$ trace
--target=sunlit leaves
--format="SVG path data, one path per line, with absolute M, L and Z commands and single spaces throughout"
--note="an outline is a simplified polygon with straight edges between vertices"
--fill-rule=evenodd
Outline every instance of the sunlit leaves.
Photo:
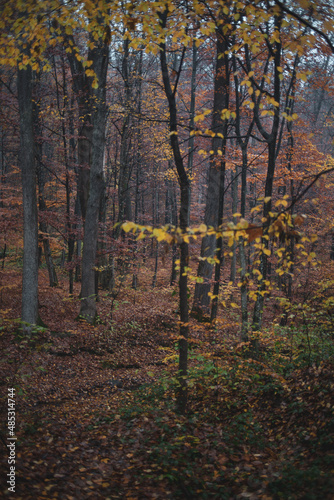
M 196 123 L 200 121 L 203 121 L 207 115 L 211 113 L 212 112 L 208 109 L 207 109 L 202 112 L 203 113 L 197 114 L 194 118 L 194 122 Z
M 259 250 L 267 256 L 271 256 L 271 251 L 261 245 L 261 239 L 269 240 L 271 238 L 288 238 L 298 235 L 296 228 L 300 227 L 304 222 L 305 218 L 299 214 L 292 216 L 285 212 L 270 212 L 271 220 L 267 230 L 267 234 L 264 234 L 263 225 L 251 223 L 241 217 L 237 223 L 230 222 L 224 227 L 218 228 L 208 227 L 203 223 L 196 227 L 188 228 L 183 233 L 180 228 L 169 225 L 163 226 L 159 228 L 152 228 L 152 226 L 145 226 L 130 222 L 123 223 L 121 227 L 127 233 L 131 232 L 136 235 L 138 241 L 147 237 L 154 238 L 158 241 L 170 244 L 195 241 L 199 237 L 214 235 L 218 238 L 222 236 L 226 239 L 227 245 L 230 247 L 242 237 L 246 241 L 250 243 L 257 241 L 260 243 Z M 275 207 L 281 207 L 285 209 L 289 206 L 286 199 L 275 201 Z M 262 206 L 253 207 L 253 212 L 260 211 Z M 263 198 L 264 203 L 269 203 L 270 197 Z M 263 224 L 267 224 L 267 219 L 263 217 Z M 236 213 L 233 217 L 239 217 L 240 213 Z

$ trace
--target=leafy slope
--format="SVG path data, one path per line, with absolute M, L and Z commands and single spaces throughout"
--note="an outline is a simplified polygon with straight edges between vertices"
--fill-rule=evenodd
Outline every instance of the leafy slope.
M 3 328 L 1 338 L 1 434 L 3 451 L 6 440 L 6 405 L 7 387 L 16 386 L 17 476 L 16 499 L 79 499 L 83 498 L 138 499 L 196 498 L 304 499 L 333 498 L 334 442 L 334 386 L 333 367 L 327 360 L 312 366 L 295 361 L 289 364 L 274 356 L 268 343 L 261 360 L 253 361 L 244 356 L 235 341 L 235 326 L 231 320 L 219 331 L 211 331 L 204 325 L 192 324 L 192 343 L 189 382 L 189 410 L 186 418 L 174 414 L 173 376 L 175 372 L 175 343 L 177 336 L 177 318 L 170 288 L 162 287 L 168 280 L 161 271 L 159 288 L 152 290 L 141 276 L 142 290 L 136 292 L 126 287 L 121 291 L 112 322 L 108 320 L 110 298 L 101 296 L 99 307 L 104 323 L 94 327 L 74 321 L 78 308 L 78 299 L 66 300 L 65 283 L 56 289 L 51 289 L 41 274 L 40 313 L 50 329 L 38 332 L 28 341 L 22 338 L 11 319 L 19 316 L 19 275 L 12 270 L 2 274 L 2 283 L 10 283 L 2 297 Z M 7 498 L 5 476 L 1 474 L 1 492 Z M 2 470 L 8 469 L 6 451 L 1 458 Z

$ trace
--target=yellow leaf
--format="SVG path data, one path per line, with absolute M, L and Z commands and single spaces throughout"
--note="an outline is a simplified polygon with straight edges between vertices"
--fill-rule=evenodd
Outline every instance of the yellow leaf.
M 204 117 L 204 113 L 197 115 L 194 117 L 194 121 L 195 123 L 199 121 L 204 119 L 205 115 Z
M 289 206 L 288 205 L 288 204 L 287 200 L 279 200 L 275 203 L 275 207 L 279 206 L 280 205 L 281 205 L 285 207 Z
M 307 77 L 305 73 L 303 73 L 297 72 L 296 76 L 299 80 L 300 79 L 305 82 L 307 81 Z
M 88 77 L 94 77 L 95 75 L 95 73 L 93 69 L 87 69 L 86 68 L 85 73 Z
M 125 222 L 127 223 L 123 223 L 121 227 L 122 227 L 122 228 L 126 233 L 137 227 L 135 223 L 131 222 Z

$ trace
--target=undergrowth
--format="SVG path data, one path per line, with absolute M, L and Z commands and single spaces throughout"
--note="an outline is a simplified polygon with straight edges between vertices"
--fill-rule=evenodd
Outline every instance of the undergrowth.
M 310 355 L 308 351 L 309 346 L 301 343 L 305 332 L 294 332 L 294 348 L 287 330 L 278 329 L 273 340 L 267 332 L 262 336 L 261 358 L 255 360 L 247 357 L 241 348 L 227 349 L 218 356 L 191 354 L 188 383 L 188 414 L 182 417 L 174 413 L 174 394 L 177 383 L 169 370 L 155 383 L 135 391 L 131 400 L 127 397 L 118 416 L 131 427 L 135 427 L 140 419 L 155 423 L 143 429 L 143 438 L 149 458 L 147 468 L 137 473 L 140 480 L 155 483 L 166 479 L 173 492 L 173 498 L 233 498 L 237 487 L 253 498 L 298 499 L 330 498 L 334 484 L 331 472 L 334 465 L 333 441 L 334 419 L 326 418 L 332 413 L 332 407 L 317 408 L 322 395 L 329 392 L 333 395 L 333 385 L 329 376 L 333 368 L 328 361 L 332 346 L 328 343 L 320 358 L 318 349 Z M 295 347 L 297 335 L 299 344 Z

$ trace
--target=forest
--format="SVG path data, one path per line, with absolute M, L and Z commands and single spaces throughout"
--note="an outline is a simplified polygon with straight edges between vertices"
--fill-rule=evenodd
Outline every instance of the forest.
M 0 497 L 18 499 L 118 499 L 317 500 L 334 498 L 334 87 L 334 4 L 332 0 L 41 0 L 0 0 L 0 448 Z

